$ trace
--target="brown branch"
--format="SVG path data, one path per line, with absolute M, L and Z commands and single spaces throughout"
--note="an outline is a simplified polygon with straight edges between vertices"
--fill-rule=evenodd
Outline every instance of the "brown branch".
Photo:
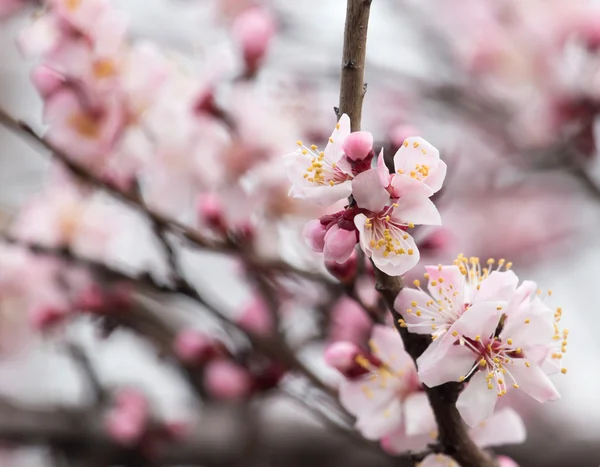
M 364 82 L 364 72 L 368 23 L 371 0 L 348 0 L 347 6 L 339 109 L 338 116 L 345 113 L 351 117 L 352 131 L 360 130 L 363 97 L 365 89 Z M 463 467 L 495 467 L 495 461 L 476 446 L 469 436 L 467 429 L 456 407 L 456 401 L 462 385 L 458 383 L 449 383 L 433 388 L 426 388 L 426 392 L 437 421 L 439 436 L 439 443 L 444 453 L 450 456 Z M 398 320 L 402 317 L 394 310 L 394 302 L 403 285 L 401 278 L 389 276 L 376 268 L 377 287 L 392 315 L 396 326 L 401 336 L 407 351 L 415 361 L 425 350 L 431 342 L 430 338 L 422 335 L 408 333 L 406 328 L 399 327 Z
M 339 108 L 337 112 L 339 117 L 344 114 L 349 115 L 351 122 L 351 131 L 360 131 L 363 98 L 366 91 L 366 86 L 364 82 L 364 76 L 368 22 L 372 0 L 348 0 L 347 5 L 342 64 Z

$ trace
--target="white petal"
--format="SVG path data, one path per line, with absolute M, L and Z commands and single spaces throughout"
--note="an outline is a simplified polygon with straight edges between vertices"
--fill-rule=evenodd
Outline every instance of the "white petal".
M 560 399 L 560 395 L 554 385 L 546 374 L 541 369 L 538 365 L 533 364 L 529 367 L 527 367 L 524 360 L 514 360 L 513 364 L 507 366 L 507 369 L 518 384 L 521 390 L 539 402 L 546 402 Z
M 414 363 L 404 348 L 403 341 L 395 328 L 388 326 L 378 325 L 374 325 L 369 344 L 374 354 L 381 360 L 397 371 L 402 370 L 416 372 Z
M 372 412 L 364 413 L 356 422 L 355 427 L 366 439 L 373 440 L 377 440 L 397 429 L 402 423 L 402 408 L 399 398 L 394 398 L 386 406 L 378 408 Z
M 325 158 L 331 163 L 336 163 L 341 159 L 344 154 L 342 149 L 342 145 L 344 141 L 350 133 L 350 118 L 345 113 L 340 119 L 332 133 L 329 141 L 324 150 Z
M 414 436 L 428 434 L 436 430 L 437 427 L 434 415 L 425 392 L 420 391 L 410 395 L 404 400 L 404 423 L 407 436 Z
M 436 168 L 430 170 L 429 176 L 426 178 L 425 183 L 430 186 L 431 190 L 435 193 L 439 191 L 443 184 L 447 171 L 447 167 L 445 163 L 440 160 Z
M 494 271 L 485 279 L 480 283 L 480 288 L 476 293 L 473 299 L 473 303 L 476 303 L 480 301 L 504 301 L 509 302 L 514 296 L 518 283 L 518 278 L 511 269 L 508 271 Z
M 461 335 L 472 338 L 479 336 L 483 339 L 489 339 L 495 331 L 499 322 L 500 316 L 500 312 L 497 308 L 506 306 L 506 302 L 481 302 L 473 305 L 466 310 L 455 323 L 453 329 L 457 331 Z
M 495 388 L 489 389 L 485 371 L 477 371 L 471 379 L 467 386 L 460 395 L 457 401 L 456 407 L 464 420 L 469 426 L 474 427 L 483 420 L 487 419 L 492 415 L 497 399 L 497 393 Z
M 438 311 L 431 306 L 427 306 L 427 302 L 431 300 L 430 296 L 420 290 L 405 288 L 397 295 L 394 306 L 396 311 L 401 314 L 406 323 L 410 332 L 421 334 L 432 334 L 432 323 L 431 318 L 440 319 Z M 417 315 L 417 311 L 420 311 L 420 316 Z M 410 309 L 411 313 L 406 312 Z
M 399 198 L 415 194 L 421 195 L 427 197 L 433 196 L 433 190 L 428 185 L 409 176 L 404 174 L 393 174 L 389 183 L 393 196 Z
M 457 313 L 457 318 L 463 312 L 464 306 L 464 297 L 465 277 L 457 266 L 453 265 L 451 266 L 443 266 L 441 269 L 437 266 L 426 266 L 426 271 L 429 275 L 428 289 L 430 293 L 435 300 L 442 300 L 445 306 L 450 308 Z M 437 285 L 432 285 L 434 281 Z
M 386 205 L 390 198 L 389 194 L 382 184 L 377 169 L 371 169 L 357 175 L 352 183 L 352 194 L 359 207 L 375 212 L 380 212 Z
M 520 416 L 511 408 L 505 408 L 496 412 L 488 419 L 481 422 L 470 430 L 470 434 L 474 442 L 481 447 L 489 447 L 510 444 L 519 444 L 524 442 L 526 438 L 526 430 L 523 422 Z
M 503 340 L 510 338 L 514 341 L 514 346 L 526 349 L 540 345 L 546 345 L 550 343 L 554 334 L 554 313 L 549 309 L 542 305 L 544 308 L 535 309 L 531 306 L 531 312 L 526 309 L 514 314 L 508 315 L 503 329 L 500 336 Z
M 443 337 L 436 339 L 417 360 L 418 374 L 422 383 L 429 387 L 434 387 L 451 381 L 456 382 L 462 377 L 466 376 L 474 366 L 476 357 L 470 350 L 463 346 L 458 345 L 454 345 L 454 339 L 450 334 L 446 333 Z
M 406 224 L 411 223 L 418 225 L 441 225 L 441 220 L 439 212 L 431 200 L 424 196 L 416 194 L 412 194 L 402 197 L 396 201 L 397 206 L 392 213 L 392 219 L 400 223 Z
M 349 197 L 352 191 L 352 185 L 350 179 L 334 186 L 325 185 L 310 187 L 302 187 L 305 200 L 311 201 L 323 206 L 329 206 L 341 200 Z
M 375 412 L 380 408 L 388 405 L 392 399 L 396 398 L 395 388 L 390 385 L 384 388 L 376 381 L 369 379 L 370 375 L 353 380 L 341 380 L 339 388 L 339 398 L 342 405 L 352 414 L 360 418 L 363 414 Z
M 407 173 L 415 169 L 416 164 L 436 167 L 439 162 L 439 151 L 432 145 L 421 137 L 411 137 L 406 139 L 407 146 L 403 145 L 399 148 L 394 157 L 394 161 L 395 171 L 402 170 Z

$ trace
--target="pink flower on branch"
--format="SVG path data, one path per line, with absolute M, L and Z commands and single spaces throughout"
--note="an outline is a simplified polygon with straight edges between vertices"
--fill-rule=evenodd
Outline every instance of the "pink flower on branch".
M 477 258 L 459 257 L 457 264 L 462 273 L 473 277 L 477 284 L 474 295 L 470 298 L 463 287 L 463 300 L 465 309 L 448 328 L 444 335 L 433 342 L 417 361 L 420 379 L 425 385 L 432 387 L 451 381 L 470 381 L 458 398 L 457 407 L 465 421 L 472 427 L 492 414 L 498 397 L 505 395 L 510 388 L 520 389 L 539 402 L 551 401 L 560 398 L 558 392 L 548 377 L 544 367 L 549 357 L 560 360 L 566 350 L 566 339 L 568 332 L 561 331 L 557 324 L 561 316 L 560 308 L 555 314 L 535 293 L 536 284 L 528 281 L 516 288 L 516 276 L 480 270 Z M 435 303 L 439 304 L 438 313 L 450 316 L 450 321 L 442 319 L 445 327 L 454 319 L 447 311 L 453 307 L 447 291 L 453 291 L 450 296 L 459 303 L 460 290 L 455 291 L 449 285 L 438 288 Z M 423 295 L 414 295 L 416 304 L 411 314 L 405 309 L 405 318 L 421 310 L 431 313 L 431 301 L 425 303 Z M 409 327 L 406 318 L 402 319 L 401 325 Z M 560 340 L 560 351 L 555 347 Z M 461 282 L 456 279 L 454 283 L 459 286 Z M 418 327 L 419 322 L 411 321 Z

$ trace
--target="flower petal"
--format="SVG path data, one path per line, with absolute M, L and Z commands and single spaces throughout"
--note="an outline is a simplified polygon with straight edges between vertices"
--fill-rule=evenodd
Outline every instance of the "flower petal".
M 403 174 L 393 174 L 389 182 L 389 186 L 391 189 L 392 196 L 399 198 L 410 195 L 416 194 L 428 197 L 433 196 L 433 191 L 429 186 L 422 182 L 412 178 L 410 176 Z
M 386 388 L 380 386 L 379 381 L 373 381 L 367 376 L 358 379 L 350 380 L 344 379 L 340 382 L 339 389 L 339 398 L 342 405 L 352 414 L 359 418 L 363 416 L 363 414 L 374 413 L 382 407 L 386 406 L 396 397 L 395 388 L 390 385 Z
M 443 337 L 436 339 L 417 360 L 418 374 L 422 383 L 429 387 L 434 387 L 450 381 L 458 381 L 467 374 L 474 366 L 476 357 L 470 350 L 463 346 L 459 345 L 453 345 L 454 338 L 450 334 L 446 333 Z
M 433 298 L 437 301 L 442 300 L 446 308 L 449 308 L 456 313 L 457 318 L 462 314 L 464 307 L 464 297 L 465 277 L 457 266 L 453 265 L 451 266 L 436 266 L 426 266 L 426 271 L 429 276 L 428 289 Z
M 438 318 L 439 312 L 432 306 L 426 305 L 432 298 L 424 292 L 419 290 L 408 288 L 403 288 L 396 298 L 394 305 L 396 311 L 401 314 L 407 325 L 408 331 L 419 334 L 432 334 L 432 318 Z M 411 310 L 410 314 L 407 310 Z
M 466 310 L 455 323 L 452 329 L 464 336 L 472 338 L 479 336 L 484 339 L 489 339 L 495 331 L 500 319 L 500 314 L 497 308 L 505 306 L 506 302 L 481 302 L 473 305 Z
M 439 151 L 432 145 L 421 137 L 410 137 L 405 140 L 404 144 L 400 147 L 394 156 L 394 163 L 395 171 L 402 170 L 405 172 L 409 172 L 415 169 L 416 164 L 425 164 L 429 166 L 437 166 L 440 160 L 439 157 Z
M 308 222 L 305 226 L 303 230 L 303 236 L 305 239 L 308 246 L 314 251 L 318 252 L 322 252 L 324 247 L 326 231 L 325 228 L 317 218 Z
M 424 196 L 416 194 L 411 194 L 401 198 L 396 201 L 397 207 L 394 209 L 391 217 L 395 221 L 404 224 L 412 223 L 422 225 L 441 225 L 441 220 L 440 215 L 437 209 L 431 200 Z
M 436 168 L 431 170 L 429 175 L 426 179 L 426 183 L 431 189 L 434 193 L 438 192 L 441 188 L 445 179 L 447 171 L 447 165 L 441 159 L 438 163 Z
M 340 119 L 337 124 L 331 135 L 328 143 L 324 150 L 325 158 L 331 163 L 337 163 L 342 157 L 344 155 L 342 147 L 343 143 L 350 133 L 350 119 L 348 115 L 344 114 Z
M 526 430 L 523 422 L 520 416 L 511 408 L 505 408 L 496 412 L 488 419 L 481 422 L 470 430 L 470 434 L 474 442 L 481 447 L 489 447 L 510 444 L 519 444 L 524 442 L 526 438 Z
M 435 442 L 437 435 L 437 431 L 429 434 L 416 436 L 407 436 L 405 432 L 404 427 L 400 427 L 389 434 L 382 438 L 381 443 L 382 448 L 387 452 L 391 454 L 401 454 L 410 451 L 420 451 L 426 448 L 427 444 Z
M 400 426 L 402 422 L 402 407 L 399 399 L 395 398 L 385 406 L 364 414 L 356 422 L 355 427 L 366 439 L 373 440 L 377 440 L 392 432 Z
M 350 180 L 348 180 L 333 186 L 325 185 L 310 187 L 302 187 L 303 194 L 302 198 L 323 206 L 329 206 L 351 195 L 352 189 L 352 184 Z
M 403 343 L 396 329 L 388 326 L 378 325 L 374 325 L 369 343 L 373 353 L 381 360 L 396 371 L 416 371 L 414 362 L 405 350 Z
M 434 415 L 425 392 L 416 392 L 407 397 L 404 402 L 404 419 L 405 431 L 407 436 L 414 436 L 428 434 L 437 429 Z
M 554 385 L 549 378 L 538 365 L 532 364 L 527 368 L 525 361 L 521 359 L 515 359 L 512 365 L 507 366 L 507 369 L 520 387 L 524 392 L 539 402 L 546 402 L 560 399 L 560 395 Z
M 381 180 L 377 169 L 371 169 L 357 175 L 352 182 L 352 194 L 359 207 L 375 212 L 379 212 L 383 210 L 390 198 L 389 194 L 385 188 L 381 183 Z
M 324 247 L 323 252 L 326 261 L 334 261 L 338 263 L 343 263 L 350 257 L 357 243 L 356 231 L 349 231 L 344 229 L 340 229 L 336 224 L 327 231 L 324 237 Z
M 377 171 L 379 175 L 381 184 L 383 186 L 386 188 L 390 185 L 390 177 L 391 175 L 385 162 L 383 148 L 382 148 L 379 154 L 377 161 Z
M 476 371 L 467 386 L 460 395 L 457 401 L 456 406 L 463 419 L 469 426 L 474 427 L 483 420 L 489 418 L 492 414 L 498 397 L 495 389 L 488 389 L 488 385 L 485 371 Z
M 494 271 L 486 278 L 481 282 L 479 290 L 475 294 L 473 298 L 473 303 L 490 300 L 499 301 L 504 301 L 509 302 L 513 297 L 517 288 L 518 282 L 518 278 L 512 270 L 507 271 Z
M 546 345 L 551 342 L 554 332 L 554 313 L 536 296 L 528 308 L 522 308 L 519 312 L 508 315 L 503 329 L 500 336 L 503 340 L 510 338 L 514 341 L 514 345 L 526 349 L 540 345 Z

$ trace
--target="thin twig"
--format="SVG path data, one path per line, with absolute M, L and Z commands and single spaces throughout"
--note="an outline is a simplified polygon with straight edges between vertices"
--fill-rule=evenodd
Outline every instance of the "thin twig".
M 92 363 L 83 349 L 78 345 L 72 342 L 66 342 L 66 349 L 70 356 L 80 369 L 83 374 L 86 378 L 86 381 L 92 394 L 95 405 L 99 406 L 99 407 L 104 405 L 108 399 L 107 392 L 102 384 Z

